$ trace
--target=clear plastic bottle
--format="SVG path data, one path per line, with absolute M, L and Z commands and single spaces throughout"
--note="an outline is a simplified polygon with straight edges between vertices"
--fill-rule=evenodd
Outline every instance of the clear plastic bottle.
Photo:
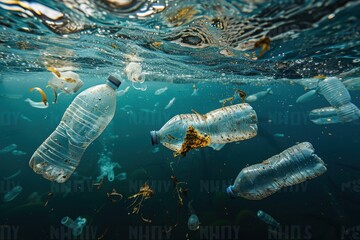
M 331 78 L 327 78 L 319 83 L 319 91 L 325 98 L 330 104 L 331 106 L 335 107 L 339 107 L 350 102 L 351 98 L 349 93 L 344 84 L 336 77 L 329 77 Z
M 232 197 L 242 197 L 251 200 L 259 200 L 267 197 L 280 190 L 281 188 L 294 185 L 316 177 L 322 175 L 327 170 L 324 163 L 314 152 L 313 146 L 308 142 L 303 142 L 291 147 L 259 164 L 256 164 L 242 169 L 235 180 L 234 185 L 227 187 L 227 193 Z
M 340 123 L 341 121 L 338 115 L 337 114 L 336 108 L 332 107 L 325 107 L 323 108 L 315 109 L 311 111 L 310 110 L 309 116 L 310 120 L 314 123 L 320 125 L 336 123 Z
M 196 113 L 192 114 L 182 114 L 172 117 L 159 131 L 150 131 L 151 139 L 153 145 L 161 143 L 168 148 L 174 151 L 180 151 L 187 131 L 191 126 L 202 135 L 206 136 L 210 136 L 210 148 L 214 143 L 214 148 L 219 148 L 219 144 L 223 144 L 248 139 L 257 135 L 257 117 L 256 113 L 248 103 L 242 103 L 214 110 L 204 115 Z
M 65 182 L 72 174 L 78 165 L 85 150 L 104 130 L 112 119 L 114 115 L 116 107 L 116 90 L 122 82 L 110 75 L 105 84 L 98 85 L 90 88 L 84 91 L 78 95 L 67 109 L 62 118 L 60 123 L 53 133 L 45 140 L 35 152 L 31 158 L 29 164 L 32 169 L 37 173 L 42 175 L 46 179 L 60 183 Z
M 280 225 L 280 223 L 273 218 L 273 217 L 266 213 L 261 210 L 260 209 L 257 213 L 257 217 L 264 222 L 269 225 L 273 227 L 278 228 Z
M 327 107 L 318 109 L 315 109 L 310 112 L 310 120 L 317 124 L 323 124 L 340 123 L 351 122 L 360 119 L 360 110 L 355 105 L 351 103 L 351 98 L 349 93 L 344 84 L 336 77 L 332 77 L 324 80 L 319 83 L 318 91 L 322 94 L 331 105 L 331 107 Z

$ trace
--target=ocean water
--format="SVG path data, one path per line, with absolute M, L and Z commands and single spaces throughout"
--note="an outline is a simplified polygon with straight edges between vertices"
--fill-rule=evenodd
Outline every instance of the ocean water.
M 360 120 L 347 123 L 316 125 L 309 118 L 309 111 L 330 105 L 321 94 L 309 103 L 296 103 L 296 99 L 311 88 L 306 83 L 327 77 L 337 77 L 343 82 L 351 80 L 355 83 L 349 91 L 352 103 L 360 107 L 359 79 L 360 69 L 360 1 L 341 0 L 335 1 L 298 0 L 294 1 L 149 1 L 71 0 L 26 2 L 0 0 L 0 149 L 15 143 L 19 154 L 11 151 L 0 153 L 0 240 L 115 239 L 153 240 L 168 239 L 315 239 L 360 239 L 360 166 L 359 162 Z M 60 184 L 49 181 L 34 173 L 28 164 L 31 156 L 46 138 L 54 131 L 65 111 L 79 92 L 104 82 L 110 74 L 116 76 L 123 82 L 118 90 L 130 89 L 123 95 L 118 97 L 115 116 L 104 132 L 88 147 L 75 173 L 66 183 Z M 159 129 L 173 116 L 183 113 L 206 113 L 223 106 L 219 100 L 232 97 L 237 88 L 249 95 L 263 91 L 270 87 L 273 92 L 250 104 L 258 115 L 258 135 L 252 139 L 226 144 L 219 152 L 209 148 L 194 149 L 182 157 L 173 157 L 173 152 L 162 145 L 151 146 L 149 131 Z M 262 200 L 230 199 L 226 192 L 240 171 L 247 166 L 261 162 L 304 140 L 313 144 L 316 153 L 326 163 L 327 171 L 322 176 L 284 189 Z M 54 76 L 51 67 L 61 72 L 74 71 L 85 84 L 74 94 L 60 93 L 56 105 L 51 89 L 45 87 Z M 115 175 L 126 173 L 126 179 L 116 179 L 111 182 L 105 176 L 101 186 L 97 185 L 100 172 L 98 161 L 102 153 L 121 166 L 114 169 Z M 65 215 L 75 220 L 79 216 L 86 218 L 87 222 L 81 235 L 76 237 L 60 222 Z M 155 193 L 143 201 L 139 213 L 133 213 L 133 199 L 128 198 L 137 193 L 146 182 Z M 131 81 L 124 70 L 131 62 L 138 63 L 146 80 L 142 83 Z M 36 86 L 44 90 L 48 99 L 48 109 L 33 108 L 25 99 L 41 101 L 40 94 L 28 90 Z M 256 216 L 258 209 L 266 212 L 280 223 L 278 230 L 270 227 Z M 190 202 L 200 221 L 200 228 L 195 231 L 189 230 L 187 224 L 190 213 L 188 206 Z M 180 194 L 184 204 L 179 206 L 177 193 L 172 176 L 176 176 L 182 188 L 188 189 L 187 194 Z M 22 186 L 21 193 L 9 202 L 2 198 L 15 186 Z M 169 88 L 159 96 L 154 93 L 164 87 Z M 123 197 L 108 197 L 114 190 Z M 164 109 L 174 96 L 175 100 L 171 107 Z M 237 97 L 232 104 L 242 103 Z

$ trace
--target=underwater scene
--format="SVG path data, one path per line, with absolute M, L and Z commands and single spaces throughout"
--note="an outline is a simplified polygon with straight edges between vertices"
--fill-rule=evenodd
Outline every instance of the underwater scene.
M 62 240 L 71 239 L 94 240 L 161 240 L 165 239 L 204 240 L 248 239 L 271 240 L 360 240 L 360 13 L 360 0 L 214 0 L 210 1 L 138 0 L 40 0 L 36 1 L 0 0 L 0 240 Z

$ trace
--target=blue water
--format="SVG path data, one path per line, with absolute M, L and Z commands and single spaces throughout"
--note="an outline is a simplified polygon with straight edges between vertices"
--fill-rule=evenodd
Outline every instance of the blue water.
M 0 149 L 14 143 L 25 155 L 15 156 L 11 152 L 0 155 L 0 198 L 17 185 L 22 186 L 22 191 L 13 201 L 0 203 L 0 239 L 220 239 L 359 239 L 360 225 L 358 214 L 360 207 L 359 120 L 349 123 L 316 125 L 310 121 L 308 115 L 311 110 L 329 105 L 322 95 L 309 103 L 297 104 L 295 100 L 307 90 L 300 83 L 318 75 L 336 76 L 343 80 L 359 78 L 360 6 L 356 1 L 342 1 L 337 2 L 327 1 L 321 10 L 319 1 L 301 1 L 267 4 L 236 1 L 186 2 L 158 2 L 164 9 L 144 17 L 140 14 L 155 8 L 151 2 L 132 2 L 130 7 L 109 7 L 109 1 L 94 2 L 84 1 L 90 8 L 85 11 L 76 1 L 56 2 L 38 1 L 42 4 L 62 13 L 71 22 L 81 25 L 80 29 L 68 32 L 61 28 L 54 29 L 52 24 L 62 22 L 37 14 L 32 8 L 33 17 L 30 13 L 8 10 L 9 6 L 21 6 L 24 11 L 26 5 L 0 1 Z M 28 164 L 31 155 L 54 130 L 68 106 L 78 93 L 59 95 L 57 104 L 53 104 L 53 93 L 46 85 L 53 75 L 46 67 L 67 67 L 79 74 L 84 83 L 79 92 L 103 82 L 112 73 L 123 81 L 119 89 L 130 88 L 126 95 L 118 96 L 115 116 L 102 135 L 88 147 L 74 175 L 64 184 L 53 183 L 34 173 Z M 270 86 L 274 93 L 251 104 L 258 116 L 258 135 L 251 139 L 229 144 L 219 151 L 206 148 L 191 150 L 184 158 L 174 158 L 172 151 L 161 145 L 152 147 L 148 131 L 160 129 L 172 116 L 183 113 L 192 113 L 192 108 L 202 114 L 221 107 L 220 99 L 231 97 L 236 89 L 241 89 L 249 95 L 266 90 Z M 311 142 L 317 155 L 323 159 L 328 170 L 322 176 L 282 190 L 263 200 L 229 199 L 225 190 L 244 167 L 261 162 L 302 141 Z M 212 40 L 208 45 L 184 46 L 169 39 L 179 32 L 194 28 L 204 17 L 235 16 L 252 26 L 263 26 L 255 33 L 248 34 L 237 42 L 241 45 L 258 38 L 258 34 L 270 37 L 270 48 L 257 60 L 251 60 L 243 54 L 259 54 L 259 49 L 244 49 L 236 46 L 225 38 L 226 31 L 206 23 L 203 37 Z M 105 178 L 99 190 L 95 184 L 100 173 L 98 162 L 101 152 L 110 152 L 112 161 L 122 166 L 115 169 L 115 175 L 126 171 L 127 180 L 110 182 Z M 139 56 L 146 82 L 134 86 L 147 87 L 145 91 L 135 89 L 123 70 L 130 58 Z M 146 181 L 156 194 L 144 201 L 139 214 L 132 214 L 130 195 L 136 194 Z M 79 216 L 87 218 L 87 223 L 82 235 L 76 238 L 60 222 L 65 215 L 75 220 Z M 45 109 L 36 109 L 23 100 L 27 98 L 40 102 L 40 94 L 28 90 L 36 86 L 45 90 L 50 106 Z M 191 5 L 197 12 L 174 25 L 168 19 L 178 10 Z M 264 210 L 282 225 L 276 232 L 256 217 L 257 210 Z M 187 221 L 190 215 L 187 204 L 192 200 L 193 207 L 200 220 L 200 228 L 196 231 L 187 230 Z M 171 178 L 174 174 L 188 192 L 183 198 L 183 206 L 179 207 L 177 195 Z M 360 92 L 350 91 L 353 105 L 360 106 Z M 124 199 L 112 202 L 108 195 L 114 188 Z M 291 32 L 283 16 L 288 16 L 295 31 Z M 154 95 L 155 90 L 168 86 L 167 91 L 160 95 Z M 283 27 L 273 28 L 277 19 L 285 22 Z M 174 96 L 176 102 L 168 109 L 163 109 Z M 235 55 L 225 56 L 219 52 L 226 49 Z M 194 83 L 198 89 L 198 96 L 192 96 Z M 267 12 L 270 16 L 262 16 L 261 12 Z M 307 14 L 311 9 L 318 14 Z M 236 98 L 232 104 L 241 103 Z M 270 22 L 270 28 L 262 25 Z M 162 42 L 154 48 L 154 42 Z M 15 174 L 10 180 L 3 179 Z M 186 41 L 198 41 L 194 38 Z

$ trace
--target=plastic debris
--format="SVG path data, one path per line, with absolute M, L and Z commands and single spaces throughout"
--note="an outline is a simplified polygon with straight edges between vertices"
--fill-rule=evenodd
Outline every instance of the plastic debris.
M 117 97 L 122 96 L 126 94 L 130 88 L 129 86 L 125 88 L 126 89 L 116 91 L 116 95 Z
M 273 227 L 278 228 L 280 225 L 280 223 L 273 218 L 273 217 L 266 213 L 260 210 L 257 213 L 257 217 L 264 222 L 269 225 Z
M 112 182 L 115 178 L 114 168 L 117 167 L 117 168 L 121 168 L 121 167 L 118 163 L 112 162 L 110 157 L 111 155 L 111 153 L 103 153 L 100 155 L 100 159 L 98 160 L 98 164 L 100 168 L 100 174 L 97 178 L 98 181 L 104 177 L 108 176 L 107 177 L 108 181 Z
M 339 79 L 335 77 L 330 77 L 332 78 L 327 78 L 319 83 L 319 93 L 323 95 L 328 102 L 330 103 L 331 107 L 327 107 L 318 109 L 315 109 L 310 112 L 310 120 L 316 124 L 321 124 L 342 123 L 355 121 L 360 118 L 360 110 L 351 102 L 351 98 L 349 93 L 345 86 Z
M 273 95 L 273 90 L 272 92 L 271 88 L 269 88 L 265 91 L 263 91 L 250 95 L 247 97 L 245 99 L 246 102 L 254 102 L 264 97 L 269 94 Z
M 13 200 L 21 193 L 23 188 L 22 187 L 18 185 L 19 186 L 16 186 L 9 191 L 10 192 L 5 193 L 4 198 L 3 196 L 3 201 L 5 202 L 9 202 Z
M 54 77 L 48 81 L 48 84 L 52 89 L 61 91 L 68 94 L 72 94 L 77 92 L 83 85 L 83 81 L 80 78 L 78 74 L 71 71 L 67 71 L 61 72 L 58 71 L 54 68 L 48 68 L 48 70 L 52 72 L 54 75 Z
M 27 153 L 23 151 L 19 150 L 13 150 L 12 153 L 15 157 L 16 156 L 26 155 Z
M 311 90 L 309 91 L 297 98 L 296 103 L 305 103 L 313 100 L 319 96 L 318 92 L 316 91 L 318 90 Z
M 191 215 L 190 216 L 188 220 L 188 224 L 187 222 L 188 228 L 189 230 L 194 231 L 198 230 L 200 226 L 200 222 L 198 216 L 196 215 L 194 210 L 192 206 L 192 202 L 191 200 L 188 204 L 188 208 Z
M 65 112 L 58 126 L 55 130 L 39 147 L 34 153 L 29 161 L 29 165 L 35 173 L 40 174 L 46 179 L 60 183 L 64 183 L 73 173 L 80 162 L 83 154 L 89 145 L 103 132 L 114 116 L 116 108 L 116 89 L 120 86 L 121 82 L 113 76 L 109 76 L 105 84 L 95 86 L 88 89 L 79 94 L 72 102 Z
M 74 221 L 70 218 L 66 216 L 67 217 L 62 218 L 61 223 L 67 227 L 72 230 L 72 235 L 76 237 L 77 236 L 81 235 L 83 231 L 84 226 L 85 226 L 87 221 L 86 218 L 79 217 Z
M 7 146 L 0 150 L 0 154 L 4 154 L 10 152 L 11 152 L 17 148 L 17 144 L 11 144 Z
M 254 137 L 257 133 L 257 117 L 255 112 L 248 103 L 243 103 L 214 110 L 206 114 L 192 113 L 194 114 L 183 114 L 177 115 L 172 118 L 158 131 L 152 131 L 150 132 L 152 143 L 153 145 L 161 143 L 166 147 L 176 152 L 175 155 L 184 154 L 188 151 L 195 148 L 208 146 L 218 150 L 226 143 L 240 141 Z
M 32 107 L 37 108 L 44 109 L 49 107 L 49 105 L 44 105 L 44 103 L 42 102 L 36 102 L 28 98 L 24 100 L 24 101 L 29 103 Z
M 165 107 L 164 109 L 166 109 L 164 110 L 168 109 L 173 106 L 174 103 L 176 99 L 174 96 Z
M 232 197 L 242 197 L 249 200 L 259 200 L 267 197 L 285 187 L 294 185 L 319 176 L 323 174 L 327 170 L 324 163 L 314 152 L 313 146 L 308 142 L 304 142 L 293 146 L 259 164 L 252 165 L 241 170 L 234 182 L 234 185 L 227 187 L 227 193 Z
M 157 90 L 156 90 L 154 94 L 156 95 L 160 95 L 167 91 L 168 89 L 168 87 L 163 87 L 165 88 L 161 88 Z
M 38 87 L 33 87 L 35 88 L 30 88 L 29 91 L 32 92 L 35 90 L 39 92 L 41 95 L 43 104 L 46 106 L 48 101 L 47 98 L 47 97 L 45 93 L 42 89 Z

